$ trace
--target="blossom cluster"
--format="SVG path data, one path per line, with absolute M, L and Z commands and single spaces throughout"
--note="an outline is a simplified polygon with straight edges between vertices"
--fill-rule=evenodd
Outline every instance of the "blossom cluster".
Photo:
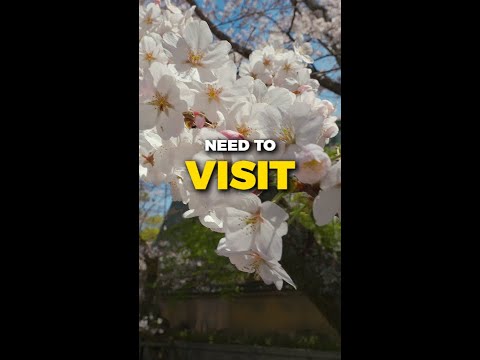
M 273 201 L 261 201 L 257 193 L 237 190 L 219 191 L 214 183 L 205 191 L 195 191 L 185 166 L 185 160 L 195 160 L 201 169 L 206 160 L 226 160 L 230 162 L 241 160 L 295 160 L 297 165 L 292 175 L 298 183 L 315 185 L 318 192 L 314 200 L 313 214 L 318 226 L 326 224 L 336 215 L 340 216 L 340 161 L 331 159 L 324 150 L 325 146 L 338 132 L 333 106 L 329 101 L 318 99 L 319 82 L 310 78 L 311 48 L 299 35 L 292 49 L 285 49 L 278 40 L 256 50 L 237 68 L 232 59 L 231 45 L 226 41 L 215 41 L 207 23 L 194 18 L 194 6 L 184 12 L 167 0 L 164 8 L 155 2 L 139 8 L 139 172 L 144 180 L 157 184 L 164 182 L 170 184 L 173 200 L 188 204 L 189 210 L 182 215 L 186 218 L 197 217 L 201 223 L 212 230 L 224 234 L 216 250 L 219 255 L 228 257 L 239 270 L 256 274 L 267 284 L 274 284 L 280 291 L 284 281 L 295 287 L 294 282 L 280 264 L 282 253 L 282 238 L 288 231 L 288 213 Z M 244 153 L 213 153 L 204 151 L 204 142 L 208 139 L 244 139 L 250 141 L 258 139 L 273 139 L 277 144 L 277 151 L 270 153 L 251 151 Z
M 293 31 L 297 34 L 306 34 L 313 44 L 313 52 L 312 57 L 316 58 L 330 54 L 339 57 L 341 50 L 341 0 L 311 0 L 289 1 L 265 0 L 231 0 L 225 3 L 214 0 L 201 0 L 201 9 L 208 18 L 217 20 L 219 24 L 224 25 L 221 29 L 234 41 L 241 43 L 245 39 L 249 38 L 249 44 L 256 46 L 263 43 L 267 38 L 266 34 L 274 35 L 284 42 L 290 42 L 289 32 Z M 178 5 L 184 5 L 185 0 L 177 0 Z M 226 23 L 235 26 L 225 27 Z
M 160 335 L 164 333 L 165 331 L 162 327 L 163 319 L 159 317 L 156 317 L 152 314 L 147 315 L 149 316 L 145 316 L 139 320 L 139 331 L 142 333 L 152 335 Z
M 341 49 L 341 0 L 322 0 L 317 7 L 318 8 L 308 12 L 308 6 L 304 4 L 301 4 L 300 9 L 294 23 L 294 30 L 300 32 L 309 33 L 311 37 L 322 40 L 322 43 L 327 44 L 328 48 L 333 49 L 338 53 Z

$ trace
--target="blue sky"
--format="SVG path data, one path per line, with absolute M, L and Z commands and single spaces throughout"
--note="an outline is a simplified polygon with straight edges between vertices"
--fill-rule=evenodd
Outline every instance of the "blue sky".
M 145 188 L 149 193 L 151 199 L 145 203 L 139 203 L 140 208 L 151 208 L 149 212 L 149 216 L 160 215 L 164 215 L 169 208 L 172 202 L 169 186 L 168 184 L 162 184 L 158 186 L 144 182 L 140 180 L 143 184 Z

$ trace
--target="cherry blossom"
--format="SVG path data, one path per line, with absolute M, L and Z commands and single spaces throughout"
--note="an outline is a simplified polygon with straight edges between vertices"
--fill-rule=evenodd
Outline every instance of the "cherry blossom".
M 140 116 L 140 130 L 149 129 L 156 127 L 159 135 L 163 138 L 167 139 L 173 136 L 178 136 L 184 128 L 184 123 L 183 112 L 188 110 L 188 105 L 184 94 L 188 92 L 186 85 L 176 80 L 173 74 L 163 64 L 155 63 L 148 70 L 145 74 L 140 84 L 140 104 L 139 108 Z
M 333 165 L 320 185 L 322 189 L 314 200 L 313 207 L 313 214 L 317 225 L 321 226 L 330 222 L 335 215 L 341 216 L 341 161 L 339 161 L 334 165 Z
M 215 123 L 219 123 L 219 116 L 217 112 L 221 112 L 224 116 L 228 115 L 230 109 L 235 103 L 246 99 L 250 94 L 245 84 L 242 84 L 242 80 L 236 80 L 236 66 L 232 61 L 228 61 L 224 66 L 214 71 L 217 80 L 210 82 L 204 83 L 194 80 L 189 84 L 194 93 L 194 100 L 193 109 L 201 112 L 205 114 L 209 120 Z
M 277 260 L 262 257 L 260 254 L 253 251 L 249 251 L 244 253 L 230 253 L 225 247 L 225 237 L 220 242 L 219 246 L 217 249 L 217 254 L 228 257 L 232 263 L 236 266 L 238 270 L 251 273 L 255 273 L 268 285 L 273 283 L 279 291 L 283 286 L 283 280 L 296 289 L 296 287 L 293 281 Z
M 201 172 L 207 160 L 225 160 L 230 164 L 240 160 L 254 161 L 273 159 L 296 160 L 296 169 L 292 173 L 293 181 L 311 185 L 310 209 L 318 227 L 327 224 L 341 213 L 341 162 L 338 157 L 330 158 L 329 141 L 339 133 L 333 103 L 321 98 L 322 78 L 313 79 L 314 57 L 319 55 L 319 48 L 314 36 L 321 40 L 332 56 L 338 56 L 341 48 L 339 27 L 340 19 L 340 6 L 338 1 L 326 0 L 324 14 L 307 2 L 295 4 L 294 18 L 279 19 L 278 27 L 289 29 L 289 33 L 271 32 L 268 38 L 254 42 L 255 48 L 245 54 L 242 61 L 238 61 L 238 48 L 224 40 L 217 40 L 206 22 L 195 17 L 194 9 L 168 0 L 157 2 L 153 1 L 139 7 L 139 177 L 154 184 L 169 183 L 173 200 L 188 204 L 188 210 L 182 215 L 186 218 L 197 217 L 202 225 L 216 232 L 224 234 L 216 250 L 218 255 L 227 257 L 238 270 L 254 274 L 268 284 L 273 284 L 280 290 L 285 282 L 296 288 L 295 284 L 280 263 L 283 251 L 283 238 L 288 232 L 289 209 L 275 199 L 262 201 L 258 194 L 262 191 L 217 190 L 218 174 L 213 174 L 206 190 L 195 190 L 184 161 L 195 160 Z M 213 139 L 237 139 L 252 141 L 259 139 L 273 139 L 278 147 L 275 152 L 258 152 L 251 149 L 247 152 L 205 152 L 204 141 Z M 236 1 L 226 2 L 221 17 L 234 13 Z M 267 23 L 263 15 L 257 14 L 259 29 L 266 29 Z M 202 5 L 210 9 L 215 9 L 215 2 L 207 1 Z M 265 0 L 267 6 L 281 6 L 278 2 Z M 140 326 L 144 328 L 148 324 L 142 319 Z M 294 187 L 286 192 L 301 191 Z
M 301 183 L 312 184 L 318 183 L 322 178 L 326 176 L 331 165 L 331 161 L 327 154 L 323 150 L 323 148 L 315 144 L 309 144 L 301 147 L 300 151 L 295 152 L 297 167 L 295 171 L 295 175 Z
M 172 55 L 171 59 L 176 69 L 180 73 L 186 73 L 194 79 L 201 81 L 212 81 L 216 80 L 212 70 L 217 69 L 223 65 L 229 60 L 228 53 L 232 46 L 224 40 L 213 44 L 213 36 L 206 22 L 197 20 L 193 20 L 184 28 L 184 38 L 177 33 L 171 32 L 164 35 L 165 48 L 170 51 Z

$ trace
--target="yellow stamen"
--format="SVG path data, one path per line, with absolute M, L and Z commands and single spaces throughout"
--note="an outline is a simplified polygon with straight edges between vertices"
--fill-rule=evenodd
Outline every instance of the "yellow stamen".
M 294 138 L 294 134 L 292 130 L 288 128 L 282 128 L 280 133 L 279 140 L 287 144 L 290 144 L 294 143 L 295 139 Z
M 208 100 L 210 103 L 213 99 L 214 100 L 217 102 L 219 102 L 219 95 L 222 93 L 223 89 L 221 88 L 216 88 L 211 85 L 207 85 L 207 90 Z
M 244 219 L 246 225 L 254 225 L 258 223 L 262 223 L 263 222 L 263 218 L 261 216 L 259 210 L 258 212 L 254 214 L 250 217 Z
M 154 57 L 152 52 L 147 52 L 144 57 L 145 60 L 149 62 L 151 62 L 157 59 Z
M 264 261 L 259 254 L 258 254 L 254 252 L 250 252 L 252 253 L 248 254 L 254 258 L 249 263 L 244 265 L 243 268 L 244 271 L 253 272 L 255 272 L 255 277 L 258 281 L 259 277 L 258 272 L 259 268 Z
M 244 124 L 242 124 L 236 128 L 237 132 L 241 134 L 246 138 L 247 137 L 251 134 L 252 130 L 251 128 Z
M 283 70 L 288 73 L 289 72 L 292 70 L 292 65 L 288 63 L 285 63 L 283 66 Z
M 161 94 L 158 91 L 154 96 L 154 100 L 148 102 L 148 105 L 151 105 L 156 107 L 158 111 L 162 112 L 168 110 L 168 108 L 173 108 L 173 107 L 168 101 L 168 99 L 166 95 L 165 96 Z
M 145 23 L 149 25 L 153 24 L 153 20 L 151 16 L 149 15 L 148 14 L 144 20 Z
M 202 64 L 201 62 L 204 56 L 204 54 L 200 52 L 190 51 L 189 50 L 187 62 L 193 65 L 194 66 L 202 66 Z
M 142 157 L 145 159 L 143 163 L 144 165 L 149 164 L 153 167 L 155 163 L 154 155 L 153 153 L 146 156 L 142 154 Z
M 323 169 L 325 164 L 326 163 L 322 161 L 318 161 L 314 159 L 311 160 L 307 162 L 305 162 L 300 166 L 303 168 L 304 168 L 317 172 L 321 172 Z
M 263 259 L 256 253 L 252 253 L 252 255 L 254 258 L 252 262 L 252 265 L 255 270 L 258 271 L 258 269 L 263 261 Z

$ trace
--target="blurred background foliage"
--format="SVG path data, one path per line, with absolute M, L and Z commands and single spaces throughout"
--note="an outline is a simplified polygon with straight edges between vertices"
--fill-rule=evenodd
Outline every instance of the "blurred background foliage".
M 161 297 L 181 298 L 197 294 L 218 294 L 226 297 L 245 292 L 272 291 L 272 286 L 266 285 L 252 274 L 238 271 L 226 257 L 219 256 L 214 252 L 222 235 L 202 226 L 197 218 L 183 219 L 181 214 L 187 209 L 185 204 L 174 202 L 170 208 L 161 227 L 162 216 L 145 216 L 140 232 L 140 257 L 144 264 L 140 269 L 141 296 L 143 312 L 155 313 L 155 305 Z M 341 224 L 337 219 L 324 226 L 320 227 L 315 224 L 312 213 L 313 198 L 305 192 L 284 195 L 278 204 L 289 211 L 289 232 L 283 239 L 284 247 L 281 263 L 297 285 L 298 291 L 305 293 L 324 315 L 332 326 L 340 333 L 341 270 Z M 262 200 L 270 199 L 276 194 L 274 191 L 261 194 Z M 282 291 L 294 291 L 286 282 Z

